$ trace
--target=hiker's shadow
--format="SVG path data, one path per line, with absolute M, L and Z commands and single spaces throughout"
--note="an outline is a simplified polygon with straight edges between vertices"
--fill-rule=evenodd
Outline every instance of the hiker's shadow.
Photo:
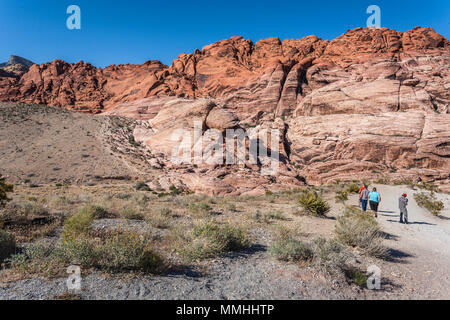
M 395 211 L 391 211 L 379 210 L 379 212 L 384 213 L 397 213 Z
M 413 255 L 403 251 L 391 248 L 389 249 L 388 250 L 388 254 L 384 260 L 391 262 L 398 263 L 410 263 L 406 260 L 409 258 L 414 257 Z
M 413 222 L 409 222 L 408 225 L 425 225 L 436 226 L 436 224 L 426 222 L 422 222 L 417 221 Z M 395 220 L 386 220 L 389 222 L 401 224 L 399 221 Z
M 382 235 L 385 239 L 390 240 L 397 241 L 399 237 L 390 233 L 384 232 L 382 232 Z
M 224 254 L 222 257 L 229 258 L 247 257 L 260 252 L 264 252 L 267 251 L 267 246 L 260 244 L 253 244 L 248 248 L 244 250 L 239 251 L 235 251 Z

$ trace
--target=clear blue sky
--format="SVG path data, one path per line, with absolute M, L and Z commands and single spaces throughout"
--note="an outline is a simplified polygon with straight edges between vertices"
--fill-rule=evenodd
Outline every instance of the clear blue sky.
M 367 16 L 366 9 L 370 4 L 377 4 L 381 9 L 382 26 L 402 31 L 410 30 L 415 26 L 430 27 L 450 39 L 450 1 L 446 0 L 407 1 L 401 0 L 377 1 L 373 0 L 331 1 L 309 0 L 284 1 L 208 0 L 185 1 L 117 0 L 53 0 L 0 0 L 0 62 L 6 61 L 10 54 L 16 54 L 32 60 L 37 63 L 44 63 L 58 58 L 70 62 L 85 61 L 103 67 L 111 64 L 130 63 L 142 63 L 147 60 L 160 60 L 168 65 L 182 52 L 189 53 L 208 44 L 237 35 L 241 35 L 255 42 L 266 37 L 299 38 L 313 34 L 325 39 L 333 39 L 347 30 L 366 25 Z M 66 26 L 66 9 L 71 3 L 81 7 L 82 29 L 70 31 Z

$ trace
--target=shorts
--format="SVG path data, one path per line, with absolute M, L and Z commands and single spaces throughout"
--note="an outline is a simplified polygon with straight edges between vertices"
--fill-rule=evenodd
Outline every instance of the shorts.
M 378 211 L 378 207 L 379 203 L 374 201 L 371 201 L 369 202 L 371 210 L 375 211 L 376 212 Z

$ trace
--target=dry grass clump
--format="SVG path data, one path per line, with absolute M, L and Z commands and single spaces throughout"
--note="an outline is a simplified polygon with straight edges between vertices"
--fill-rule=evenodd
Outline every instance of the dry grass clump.
M 268 250 L 269 255 L 270 255 L 281 261 L 290 262 L 297 262 L 301 261 L 306 262 L 313 260 L 314 254 L 310 244 L 303 241 L 297 239 L 291 235 L 287 232 L 281 232 L 277 238 L 272 243 Z
M 347 209 L 343 216 L 338 218 L 335 230 L 337 237 L 341 242 L 352 247 L 357 247 L 363 250 L 364 253 L 379 258 L 386 258 L 388 250 L 383 244 L 384 236 L 380 226 L 373 216 L 363 213 L 360 209 L 347 207 Z
M 360 187 L 358 187 L 358 185 L 354 182 L 353 182 L 348 185 L 347 186 L 345 190 L 349 193 L 356 193 L 356 195 L 359 191 Z
M 416 202 L 419 206 L 424 208 L 426 209 L 431 213 L 436 216 L 439 216 L 440 212 L 444 209 L 444 203 L 436 198 L 434 191 L 429 192 L 431 193 L 423 192 L 422 192 L 414 194 L 414 198 Z
M 242 250 L 250 246 L 250 241 L 246 233 L 243 229 L 226 224 L 221 225 L 211 222 L 206 222 L 193 227 L 191 234 L 191 240 L 187 247 L 182 250 L 183 255 L 190 260 L 200 260 L 210 258 L 229 252 Z
M 300 205 L 306 212 L 315 216 L 320 217 L 325 216 L 330 210 L 330 206 L 326 201 L 322 199 L 321 195 L 316 191 L 308 189 L 304 189 L 298 197 L 298 201 Z
M 335 198 L 336 202 L 343 203 L 348 200 L 348 191 L 344 190 L 342 191 L 340 191 L 336 192 L 336 194 Z
M 159 229 L 168 229 L 173 225 L 173 221 L 174 215 L 172 210 L 166 207 L 161 207 L 157 208 L 154 208 L 151 213 L 146 215 L 144 220 L 152 226 Z
M 193 202 L 188 205 L 188 207 L 190 211 L 191 212 L 198 216 L 207 216 L 212 210 L 213 209 L 211 205 L 206 201 L 203 201 L 199 202 Z
M 64 223 L 63 238 L 68 239 L 72 239 L 76 238 L 80 236 L 87 235 L 91 230 L 92 224 L 95 218 L 93 211 L 89 207 L 85 207 L 80 209 L 78 213 L 68 218 Z
M 15 253 L 16 248 L 16 244 L 14 236 L 2 230 L 0 230 L 0 264 L 7 258 L 12 254 Z
M 101 270 L 114 272 L 131 271 L 139 271 L 149 273 L 158 273 L 163 271 L 165 267 L 165 263 L 162 257 L 153 250 L 149 245 L 149 241 L 143 237 L 138 237 L 133 234 L 125 232 L 109 233 L 106 237 L 94 239 L 87 236 L 76 238 L 71 238 L 63 240 L 55 245 L 51 245 L 46 243 L 37 243 L 27 246 L 22 253 L 14 255 L 8 260 L 9 266 L 23 271 L 53 275 L 63 272 L 66 266 L 75 264 L 87 269 L 95 268 Z
M 0 173 L 0 208 L 2 208 L 7 202 L 11 200 L 12 199 L 8 198 L 8 193 L 14 192 L 13 191 L 13 185 L 9 184 L 7 184 L 5 178 L 4 179 Z
M 268 254 L 283 262 L 292 262 L 310 265 L 314 265 L 322 269 L 331 275 L 341 277 L 351 283 L 354 283 L 360 286 L 364 285 L 367 281 L 366 276 L 357 268 L 350 264 L 349 262 L 353 255 L 351 251 L 341 243 L 335 239 L 327 240 L 323 238 L 317 238 L 310 242 L 307 242 L 299 239 L 286 230 L 282 230 L 278 235 L 269 248 Z

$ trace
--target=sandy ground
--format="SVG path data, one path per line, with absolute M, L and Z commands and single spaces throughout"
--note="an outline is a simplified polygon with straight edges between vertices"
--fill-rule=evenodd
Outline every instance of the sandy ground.
M 82 299 L 221 299 L 291 299 L 295 300 L 310 299 L 450 299 L 450 293 L 450 242 L 449 195 L 438 195 L 445 204 L 446 208 L 441 218 L 433 216 L 415 203 L 413 195 L 416 191 L 404 186 L 391 186 L 377 185 L 382 197 L 378 219 L 387 235 L 386 245 L 391 249 L 392 259 L 388 261 L 380 260 L 364 261 L 362 267 L 366 267 L 373 263 L 381 269 L 382 286 L 381 290 L 369 290 L 347 285 L 332 278 L 325 276 L 313 268 L 281 263 L 267 255 L 267 249 L 272 239 L 271 231 L 267 229 L 254 229 L 256 240 L 252 248 L 244 252 L 230 254 L 205 263 L 204 267 L 188 268 L 162 276 L 150 277 L 135 277 L 128 275 L 109 276 L 98 272 L 83 276 Z M 51 299 L 66 292 L 66 278 L 48 280 L 35 278 L 0 285 L 0 299 Z M 327 196 L 333 207 L 328 219 L 309 218 L 302 219 L 303 231 L 311 231 L 311 236 L 332 236 L 335 220 L 341 209 L 339 205 L 332 202 L 332 193 Z M 398 198 L 403 192 L 409 193 L 409 225 L 399 224 Z M 351 197 L 347 204 L 357 204 L 357 195 Z

